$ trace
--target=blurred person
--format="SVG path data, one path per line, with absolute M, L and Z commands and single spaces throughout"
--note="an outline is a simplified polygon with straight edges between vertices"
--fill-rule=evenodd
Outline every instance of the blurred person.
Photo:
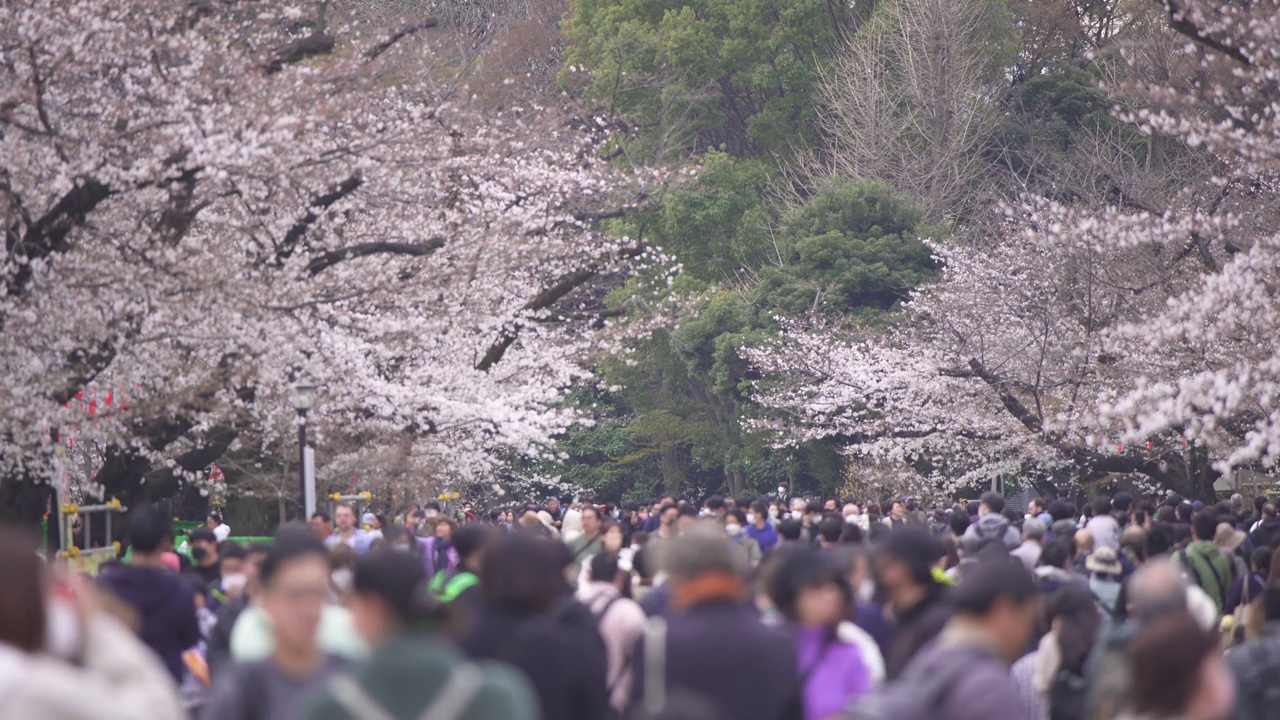
M 325 541 L 325 546 L 330 547 L 339 542 L 352 548 L 359 556 L 368 552 L 372 539 L 367 532 L 357 526 L 357 518 L 355 509 L 351 504 L 344 502 L 336 506 L 334 512 L 334 521 L 336 526 L 333 532 Z
M 855 503 L 846 503 L 842 509 L 842 515 L 846 523 L 854 524 L 860 528 L 865 532 L 869 532 L 869 525 L 867 517 Z
M 755 540 L 763 554 L 767 554 L 778 544 L 779 538 L 777 531 L 769 517 L 767 503 L 757 500 L 750 505 L 750 512 L 746 515 L 744 531 L 748 537 Z
M 244 549 L 244 556 L 241 566 L 241 574 L 243 578 L 243 587 L 239 594 L 228 599 L 226 603 L 216 611 L 216 621 L 208 638 L 206 660 L 211 677 L 216 677 L 230 662 L 230 648 L 232 631 L 240 615 L 249 604 L 250 596 L 256 593 L 258 585 L 259 571 L 267 550 L 267 545 L 256 544 Z M 229 576 L 224 575 L 224 584 Z
M 92 720 L 108 716 L 114 720 L 184 720 L 186 716 L 180 703 L 174 679 L 159 658 L 116 618 L 103 611 L 98 593 L 85 577 L 69 573 L 52 580 L 50 570 L 39 557 L 33 536 L 10 528 L 0 528 L 0 577 L 5 578 L 0 590 L 0 717 L 18 720 Z
M 1203 590 L 1214 602 L 1220 615 L 1225 608 L 1227 595 L 1235 578 L 1235 572 L 1232 560 L 1220 547 L 1213 542 L 1218 526 L 1215 516 L 1209 512 L 1201 512 L 1192 517 L 1192 542 L 1183 549 L 1173 554 L 1173 560 L 1182 570 L 1187 579 Z
M 1046 532 L 1046 527 L 1037 517 L 1031 517 L 1024 521 L 1022 533 L 1022 543 L 1009 554 L 1020 560 L 1028 571 L 1032 571 L 1038 564 Z
M 247 552 L 244 547 L 232 541 L 225 541 L 219 544 L 219 554 L 220 580 L 218 585 L 210 589 L 210 594 L 219 602 L 211 610 L 216 611 L 222 605 L 235 599 L 243 594 L 245 583 L 244 565 Z
M 686 505 L 678 508 L 676 520 L 676 530 L 678 534 L 682 535 L 694 526 L 699 518 L 697 509 L 691 505 Z
M 712 495 L 705 501 L 704 506 L 705 510 L 709 513 L 708 516 L 718 520 L 723 523 L 725 519 L 725 515 L 729 509 L 726 500 L 722 496 L 716 495 Z
M 888 515 L 884 518 L 882 522 L 891 529 L 900 529 L 905 527 L 908 523 L 906 516 L 906 511 L 904 503 L 900 500 L 894 499 L 891 504 Z
M 776 548 L 781 549 L 792 547 L 807 547 L 808 543 L 803 540 L 804 528 L 801 520 L 791 518 L 787 518 L 778 522 L 777 527 L 777 531 L 779 539 Z
M 1248 571 L 1237 577 L 1228 595 L 1225 612 L 1234 615 L 1232 634 L 1236 643 L 1257 638 L 1263 629 L 1264 620 L 1263 597 L 1264 589 L 1268 582 L 1268 574 L 1273 554 L 1272 549 L 1263 547 L 1255 550 L 1250 559 Z
M 317 641 L 322 616 L 329 598 L 330 572 L 329 555 L 323 543 L 302 528 L 284 527 L 261 564 L 257 602 L 271 627 L 273 643 L 268 657 L 238 664 L 216 681 L 201 717 L 210 720 L 233 718 L 251 720 L 289 720 L 297 714 L 306 695 L 322 685 L 345 666 L 345 660 L 324 652 Z
M 154 651 L 169 672 L 174 682 L 180 682 L 185 671 L 182 653 L 200 641 L 201 637 L 192 588 L 188 582 L 163 563 L 162 555 L 172 550 L 174 535 L 169 514 L 155 505 L 142 505 L 131 510 L 126 519 L 126 533 L 132 548 L 132 561 L 130 565 L 114 564 L 106 567 L 98 579 L 98 585 L 134 609 L 141 621 L 139 635 L 144 643 Z
M 636 602 L 625 596 L 618 588 L 619 577 L 625 575 L 619 567 L 617 554 L 609 549 L 595 555 L 588 566 L 589 580 L 579 586 L 576 596 L 592 613 L 606 648 L 607 658 L 607 687 L 611 707 L 620 714 L 625 710 L 630 696 L 633 666 L 636 660 L 632 655 L 644 629 L 646 614 Z
M 1047 595 L 1067 585 L 1085 585 L 1087 581 L 1085 576 L 1074 571 L 1077 566 L 1075 550 L 1068 541 L 1056 539 L 1045 544 L 1040 557 L 1039 564 L 1035 569 L 1034 576 L 1038 589 L 1042 595 Z
M 1257 548 L 1271 548 L 1276 538 L 1280 537 L 1280 519 L 1277 515 L 1277 509 L 1275 504 L 1268 502 L 1261 507 L 1261 517 L 1253 526 L 1249 535 L 1251 543 Z
M 910 527 L 888 534 L 873 559 L 873 566 L 879 589 L 886 599 L 885 608 L 895 619 L 892 644 L 885 658 L 887 680 L 894 681 L 901 675 L 912 658 L 925 646 L 935 639 L 951 617 L 952 607 L 947 599 L 946 586 L 938 582 L 933 573 L 933 566 L 942 554 L 942 547 L 936 537 L 922 527 Z
M 1120 605 L 1120 598 L 1123 587 L 1122 583 L 1123 569 L 1115 551 L 1108 548 L 1099 548 L 1087 560 L 1086 567 L 1089 572 L 1088 587 L 1107 626 L 1113 620 L 1123 615 L 1123 609 Z
M 206 526 L 214 532 L 217 543 L 226 542 L 231 532 L 231 528 L 223 522 L 223 518 L 221 513 L 217 511 L 211 511 L 207 514 L 206 521 Z
M 333 525 L 331 517 L 327 512 L 321 511 L 316 511 L 311 515 L 308 526 L 313 534 L 323 541 L 327 541 L 333 530 Z
M 584 565 L 593 556 L 600 552 L 602 548 L 602 520 L 600 511 L 595 505 L 585 504 L 580 512 L 580 518 L 581 532 L 575 537 L 565 539 L 572 558 L 572 566 L 571 575 L 576 585 L 576 580 Z
M 800 549 L 778 555 L 769 584 L 769 594 L 772 604 L 786 621 L 793 636 L 802 689 L 806 720 L 822 720 L 836 715 L 851 701 L 869 692 L 878 683 L 874 665 L 883 678 L 883 660 L 870 636 L 861 645 L 848 634 L 855 629 L 846 619 L 853 613 L 855 602 L 854 594 L 840 566 L 829 553 Z
M 563 511 L 559 526 L 561 540 L 567 543 L 574 540 L 583 534 L 583 524 L 581 507 L 585 507 L 588 503 L 581 503 L 575 498 Z
M 740 576 L 734 549 L 722 529 L 713 522 L 695 527 L 672 543 L 664 564 L 670 576 L 672 612 L 667 620 L 654 626 L 654 634 L 646 634 L 634 656 L 645 661 L 636 663 L 630 705 L 637 708 L 646 690 L 646 671 L 660 665 L 663 674 L 653 681 L 671 695 L 697 697 L 714 709 L 718 717 L 763 720 L 801 720 L 803 711 L 799 673 L 791 643 L 783 634 L 762 624 L 755 611 L 744 605 L 747 589 Z
M 759 565 L 764 555 L 758 543 L 745 532 L 746 514 L 740 509 L 726 511 L 724 528 L 731 540 L 740 560 L 745 568 L 754 568 Z
M 215 532 L 207 527 L 200 527 L 192 530 L 188 534 L 191 558 L 193 562 L 192 571 L 204 581 L 206 586 L 213 587 L 220 585 L 221 573 L 218 540 Z
M 1047 510 L 1047 506 L 1044 500 L 1038 497 L 1029 500 L 1027 504 L 1027 517 L 1037 519 L 1047 528 L 1053 526 L 1054 518 Z
M 515 533 L 498 538 L 487 554 L 480 573 L 483 608 L 461 646 L 471 658 L 501 660 L 524 672 L 538 696 L 543 717 L 567 720 L 596 720 L 608 717 L 610 708 L 603 651 L 586 634 L 567 629 L 554 614 L 562 607 L 562 590 L 566 584 L 562 571 L 563 544 L 525 534 Z
M 425 573 L 428 579 L 433 579 L 437 573 L 449 571 L 457 567 L 458 553 L 453 546 L 452 535 L 456 525 L 453 520 L 446 517 L 438 516 L 427 521 L 427 526 L 432 530 L 428 537 L 414 537 L 420 553 Z
M 511 668 L 497 663 L 471 663 L 455 648 L 431 630 L 437 614 L 420 590 L 427 581 L 421 562 L 402 553 L 386 550 L 372 552 L 357 564 L 349 602 L 357 630 L 373 649 L 368 659 L 352 667 L 349 673 L 334 675 L 308 701 L 299 717 L 305 720 L 361 720 L 368 718 L 407 720 L 436 717 L 431 711 L 450 709 L 453 720 L 486 720 L 490 718 L 538 720 L 537 699 L 527 680 Z M 481 528 L 468 526 L 459 530 L 460 541 L 468 530 Z
M 1031 720 L 1084 720 L 1087 708 L 1086 664 L 1103 629 L 1095 600 L 1083 587 L 1066 586 L 1044 599 L 1043 615 L 1049 629 L 1041 638 L 1036 649 L 1013 664 L 1012 674 L 1030 711 Z
M 1232 676 L 1220 651 L 1215 634 L 1202 628 L 1192 616 L 1184 611 L 1175 611 L 1152 620 L 1135 634 L 1128 647 L 1133 677 L 1133 713 L 1121 717 L 1145 720 L 1223 720 L 1229 716 L 1235 702 L 1235 690 Z
M 838 516 L 832 515 L 822 519 L 816 526 L 816 535 L 819 548 L 827 550 L 837 547 L 841 541 L 845 526 L 843 519 Z
M 1008 555 L 988 555 L 959 583 L 951 597 L 955 612 L 935 642 L 914 657 L 895 684 L 856 703 L 845 718 L 928 718 L 932 720 L 1024 720 L 1028 713 L 1010 672 L 1010 665 L 1023 654 L 1038 614 L 1038 596 L 1034 581 L 1020 561 Z
M 1262 591 L 1261 600 L 1265 624 L 1257 637 L 1247 641 L 1227 654 L 1226 659 L 1236 681 L 1238 689 L 1238 698 L 1234 716 L 1235 720 L 1264 720 L 1274 717 L 1280 705 L 1280 684 L 1276 680 L 1280 675 L 1280 584 L 1273 582 Z
M 438 573 L 428 581 L 429 594 L 445 603 L 451 603 L 460 600 L 467 605 L 478 609 L 480 604 L 479 593 L 479 575 L 486 549 L 494 537 L 490 528 L 480 525 L 468 525 L 458 529 L 454 537 L 454 546 L 458 553 L 458 563 L 453 569 Z
M 1135 568 L 1145 562 L 1150 555 L 1147 539 L 1148 531 L 1138 524 L 1130 524 L 1121 534 L 1121 552 Z
M 1021 535 L 1002 514 L 1005 506 L 1004 498 L 995 492 L 986 492 L 980 498 L 977 521 L 967 528 L 963 537 L 977 541 L 978 550 L 988 544 L 1000 544 L 1010 551 L 1015 550 L 1021 543 Z

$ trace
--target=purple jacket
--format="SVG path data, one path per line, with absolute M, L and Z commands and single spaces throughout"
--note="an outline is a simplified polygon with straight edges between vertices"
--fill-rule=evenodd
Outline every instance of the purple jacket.
M 427 578 L 433 578 L 438 571 L 444 569 L 452 570 L 458 566 L 459 556 L 456 550 L 451 545 L 446 551 L 448 562 L 447 567 L 437 567 L 436 537 L 414 537 L 415 540 L 422 554 L 425 573 Z
M 799 672 L 805 683 L 803 690 L 805 720 L 822 720 L 836 716 L 854 700 L 868 693 L 873 687 L 872 676 L 857 646 L 834 638 L 828 628 L 798 628 L 795 633 L 795 648 Z

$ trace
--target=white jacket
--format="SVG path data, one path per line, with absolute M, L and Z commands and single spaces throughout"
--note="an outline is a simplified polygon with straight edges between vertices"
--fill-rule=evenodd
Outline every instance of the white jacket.
M 117 720 L 185 720 L 186 716 L 181 705 L 174 682 L 157 657 L 116 619 L 100 615 L 86 627 L 83 667 L 76 667 L 46 654 L 29 654 L 6 644 L 0 644 L 0 720 L 95 720 L 102 717 Z

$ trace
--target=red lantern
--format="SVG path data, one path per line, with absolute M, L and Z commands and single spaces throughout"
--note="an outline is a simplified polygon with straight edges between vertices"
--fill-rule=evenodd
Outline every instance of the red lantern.
M 1117 453 L 1123 453 L 1123 444 L 1119 444 L 1118 446 L 1117 444 Z

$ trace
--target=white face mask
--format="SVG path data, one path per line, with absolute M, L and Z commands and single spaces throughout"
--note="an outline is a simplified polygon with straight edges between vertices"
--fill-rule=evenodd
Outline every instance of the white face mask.
M 340 568 L 331 572 L 331 581 L 335 589 L 340 592 L 345 592 L 351 588 L 353 581 L 353 571 L 345 568 Z
M 74 660 L 79 656 L 83 645 L 80 619 L 72 606 L 66 601 L 59 598 L 52 598 L 47 604 L 46 613 L 45 649 L 49 654 L 64 660 Z
M 246 576 L 242 573 L 233 573 L 231 574 L 223 575 L 221 581 L 223 589 L 229 593 L 235 593 L 243 590 L 246 584 L 247 580 Z
M 746 522 L 750 525 L 754 525 L 756 521 L 757 516 L 753 513 L 748 513 L 746 516 Z
M 433 509 L 429 509 L 424 512 L 424 518 L 431 519 L 439 516 L 439 512 Z
M 726 531 L 731 535 L 736 535 L 742 531 L 742 526 L 736 523 L 728 523 L 725 527 Z

